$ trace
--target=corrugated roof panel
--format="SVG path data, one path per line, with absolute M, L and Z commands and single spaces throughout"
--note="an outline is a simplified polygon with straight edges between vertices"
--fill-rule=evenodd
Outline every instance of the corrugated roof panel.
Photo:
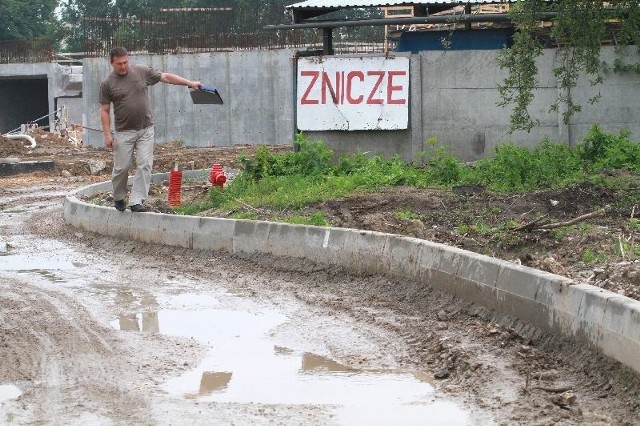
M 337 8 L 360 7 L 391 6 L 417 4 L 427 4 L 427 2 L 400 0 L 387 0 L 377 1 L 371 0 L 367 1 L 357 0 L 308 0 L 287 6 L 287 8 L 295 9 L 304 8 Z
M 419 1 L 395 0 L 314 0 L 307 0 L 301 2 L 289 5 L 286 9 L 300 9 L 311 8 L 315 9 L 330 8 L 375 7 L 409 5 L 447 4 L 455 5 L 468 3 L 475 4 L 510 3 L 510 1 L 507 2 L 498 0 L 493 1 L 489 0 L 465 0 L 461 1 L 441 0 Z

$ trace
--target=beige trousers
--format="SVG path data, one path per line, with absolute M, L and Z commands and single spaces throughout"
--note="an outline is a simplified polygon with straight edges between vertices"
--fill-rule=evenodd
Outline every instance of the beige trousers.
M 114 152 L 114 161 L 112 173 L 113 194 L 114 200 L 122 200 L 126 198 L 128 193 L 128 173 L 135 155 L 136 171 L 132 179 L 132 187 L 129 199 L 129 205 L 142 204 L 147 199 L 150 185 L 153 162 L 154 136 L 154 127 L 151 126 L 143 130 L 115 132 L 113 154 Z

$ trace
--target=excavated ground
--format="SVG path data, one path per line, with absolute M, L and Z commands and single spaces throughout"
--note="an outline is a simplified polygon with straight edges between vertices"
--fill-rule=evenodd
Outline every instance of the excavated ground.
M 229 264 L 228 277 L 249 270 L 261 279 L 244 281 L 236 290 L 248 295 L 287 293 L 312 307 L 347 314 L 358 322 L 378 326 L 401 338 L 408 348 L 393 355 L 400 366 L 426 370 L 439 379 L 439 388 L 489 411 L 500 424 L 640 424 L 640 378 L 634 373 L 576 343 L 545 334 L 529 326 L 423 288 L 415 288 L 386 278 L 353 276 L 337 269 L 301 264 L 296 259 L 276 259 L 265 256 L 242 257 L 163 248 L 78 233 L 61 222 L 59 212 L 33 222 L 35 233 L 84 245 L 100 253 L 122 252 L 139 262 L 160 268 L 168 255 L 183 273 L 202 278 L 211 274 L 212 264 Z M 437 241 L 543 269 L 639 298 L 640 273 L 633 254 L 637 235 L 629 220 L 635 216 L 635 207 L 621 205 L 622 195 L 596 185 L 582 185 L 564 190 L 503 196 L 476 188 L 459 188 L 449 191 L 397 188 L 381 193 L 357 195 L 312 206 L 309 211 L 322 211 L 334 225 L 410 235 Z M 31 152 L 16 144 L 0 141 L 0 157 L 19 156 L 25 159 L 53 159 L 57 170 L 3 178 L 3 192 L 18 188 L 58 184 L 63 189 L 109 179 L 111 153 L 105 150 L 71 146 L 46 135 Z M 251 155 L 252 146 L 196 149 L 168 143 L 156 150 L 155 172 L 168 172 L 176 162 L 196 169 L 209 167 L 215 162 L 234 169 L 239 153 Z M 6 350 L 16 334 L 36 332 L 42 317 L 20 317 L 25 324 L 11 329 L 13 334 L 0 333 L 0 358 L 9 359 L 17 353 Z M 206 197 L 209 186 L 195 183 L 183 187 L 183 204 Z M 157 211 L 171 212 L 166 203 L 166 187 L 156 186 L 149 202 Z M 261 219 L 272 219 L 277 213 L 265 208 L 258 211 Z M 15 318 L 12 311 L 4 312 L 5 325 Z M 347 363 L 372 363 L 367 359 L 342 360 Z M 512 225 L 499 232 L 486 232 L 507 223 Z M 10 198 L 6 198 L 1 210 L 11 208 Z M 226 216 L 229 212 L 206 212 L 210 215 Z M 3 286 L 4 295 L 18 290 Z M 20 370 L 0 371 L 2 377 Z M 35 346 L 23 350 L 38 351 Z M 594 253 L 594 260 L 584 253 Z

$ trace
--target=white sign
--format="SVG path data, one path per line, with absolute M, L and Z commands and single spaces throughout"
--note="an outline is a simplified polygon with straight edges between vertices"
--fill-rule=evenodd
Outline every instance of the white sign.
M 304 131 L 333 130 L 388 130 L 407 129 L 408 123 L 409 95 L 409 57 L 388 57 L 332 58 L 314 57 L 298 59 L 297 84 L 297 129 Z

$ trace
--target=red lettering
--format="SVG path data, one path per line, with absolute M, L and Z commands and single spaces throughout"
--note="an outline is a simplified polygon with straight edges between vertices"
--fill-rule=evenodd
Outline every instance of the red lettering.
M 368 71 L 367 74 L 369 76 L 377 76 L 378 78 L 371 91 L 367 100 L 367 104 L 383 104 L 385 99 L 379 98 L 374 98 L 375 93 L 377 92 L 383 80 L 386 71 Z
M 336 71 L 334 81 L 326 71 L 301 71 L 301 77 L 311 77 L 301 98 L 301 105 L 316 105 L 321 104 L 326 105 L 330 96 L 329 102 L 336 104 L 348 104 L 355 105 L 364 103 L 367 86 L 371 88 L 366 99 L 366 104 L 373 105 L 403 105 L 408 102 L 407 97 L 402 95 L 402 91 L 406 88 L 404 84 L 393 84 L 398 78 L 407 76 L 407 71 L 370 71 L 364 72 L 359 70 L 347 71 Z M 320 78 L 320 99 L 311 97 L 311 92 L 316 86 Z
M 393 92 L 396 91 L 402 90 L 403 86 L 393 86 L 393 76 L 402 76 L 406 75 L 406 71 L 388 71 L 387 94 L 387 104 L 406 104 L 406 98 L 400 99 L 393 99 Z
M 336 94 L 327 73 L 323 71 L 322 76 L 322 99 L 321 97 L 322 104 L 326 104 L 326 93 L 327 89 L 328 89 L 334 104 L 338 104 L 338 98 L 337 100 Z
M 362 83 L 365 78 L 363 72 L 359 71 L 352 71 L 347 74 L 346 95 L 348 103 L 353 104 L 361 104 L 365 96 L 361 95 L 356 98 L 352 97 L 352 83 L 354 78 L 358 78 Z
M 301 77 L 312 77 L 311 81 L 307 87 L 301 99 L 301 104 L 306 105 L 315 104 L 319 104 L 319 100 L 315 99 L 309 99 L 309 95 L 319 76 L 319 71 L 301 71 Z

